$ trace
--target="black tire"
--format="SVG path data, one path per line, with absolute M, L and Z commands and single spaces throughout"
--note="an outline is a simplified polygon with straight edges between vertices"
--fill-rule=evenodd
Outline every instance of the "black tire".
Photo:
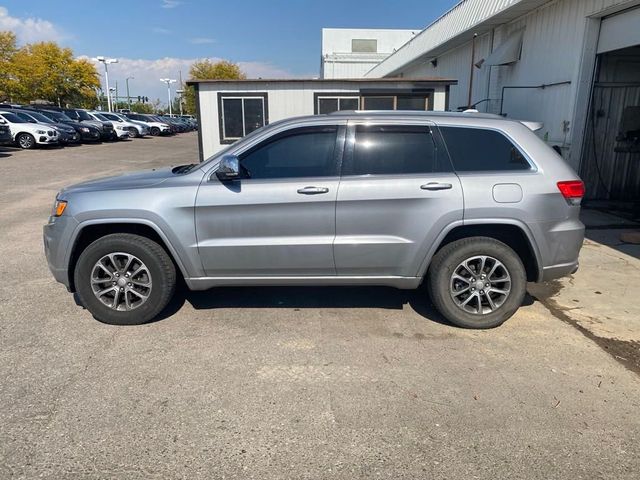
M 150 135 L 154 136 L 158 136 L 161 133 L 159 128 L 157 127 L 151 127 L 150 131 Z
M 81 304 L 87 308 L 96 319 L 104 323 L 116 325 L 137 325 L 145 323 L 155 318 L 164 308 L 173 296 L 176 285 L 176 272 L 174 264 L 165 250 L 157 243 L 145 237 L 131 234 L 112 234 L 103 237 L 90 244 L 81 254 L 76 265 L 74 275 L 75 285 Z M 147 300 L 139 306 L 131 310 L 115 310 L 109 307 L 97 298 L 92 289 L 91 282 L 92 271 L 97 262 L 106 255 L 115 252 L 121 252 L 135 256 L 145 264 L 149 271 L 152 283 L 152 287 Z
M 25 149 L 31 149 L 35 147 L 36 143 L 35 139 L 32 134 L 26 133 L 19 133 L 16 138 L 16 142 L 20 148 Z
M 138 131 L 135 127 L 129 127 L 128 131 L 129 133 L 129 138 L 136 138 L 140 136 L 140 135 Z
M 520 258 L 509 246 L 497 240 L 487 237 L 471 237 L 452 242 L 441 249 L 433 258 L 427 276 L 427 286 L 431 299 L 440 313 L 450 322 L 458 327 L 474 329 L 485 329 L 497 327 L 503 323 L 515 313 L 521 305 L 526 292 L 526 271 Z M 510 292 L 501 305 L 491 312 L 482 314 L 467 312 L 456 303 L 450 290 L 454 271 L 464 261 L 475 256 L 489 256 L 501 262 L 506 269 L 510 277 Z

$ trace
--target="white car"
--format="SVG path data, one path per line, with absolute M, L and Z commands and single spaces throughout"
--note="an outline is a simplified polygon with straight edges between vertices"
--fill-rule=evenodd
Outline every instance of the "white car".
M 142 137 L 149 134 L 149 127 L 141 122 L 134 121 L 120 114 L 111 112 L 99 112 L 101 115 L 111 121 L 114 126 L 121 125 L 128 129 L 130 138 L 138 137 Z
M 169 125 L 165 123 L 159 122 L 150 117 L 146 115 L 134 113 L 130 113 L 125 116 L 130 120 L 134 120 L 145 124 L 149 127 L 150 134 L 153 136 L 162 135 L 167 135 L 171 133 L 171 129 Z
M 7 111 L 0 111 L 0 122 L 5 123 L 9 126 L 13 140 L 20 148 L 26 149 L 30 149 L 34 147 L 38 144 L 57 144 L 59 140 L 59 135 L 57 130 L 50 125 L 35 123 L 31 123 L 21 118 L 14 113 Z
M 104 116 L 103 112 L 95 111 L 87 111 L 88 115 L 97 121 L 105 123 L 105 122 L 109 123 L 113 125 L 115 136 L 120 140 L 129 139 L 131 136 L 128 127 L 118 123 L 114 123 L 109 119 Z

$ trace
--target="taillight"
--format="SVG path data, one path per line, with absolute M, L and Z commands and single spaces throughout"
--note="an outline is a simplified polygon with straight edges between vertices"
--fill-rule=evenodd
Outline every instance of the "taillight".
M 583 182 L 579 180 L 574 180 L 572 181 L 565 181 L 557 182 L 558 188 L 565 199 L 570 205 L 580 205 L 581 200 L 584 196 L 585 192 L 585 187 Z

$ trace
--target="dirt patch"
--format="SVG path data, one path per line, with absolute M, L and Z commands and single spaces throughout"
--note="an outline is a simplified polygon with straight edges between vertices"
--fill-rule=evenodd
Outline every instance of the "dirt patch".
M 640 342 L 634 341 L 630 341 L 601 337 L 590 331 L 571 317 L 568 312 L 572 309 L 560 306 L 554 298 L 563 288 L 562 282 L 555 280 L 542 284 L 533 284 L 529 286 L 528 290 L 531 296 L 545 306 L 553 316 L 577 329 L 586 337 L 595 342 L 598 346 L 611 355 L 614 359 L 633 372 L 640 375 Z

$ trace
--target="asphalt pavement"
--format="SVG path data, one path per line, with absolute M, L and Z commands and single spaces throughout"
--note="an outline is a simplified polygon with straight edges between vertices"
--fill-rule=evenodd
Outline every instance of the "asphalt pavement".
M 95 321 L 49 273 L 43 253 L 41 233 L 57 191 L 66 184 L 122 172 L 198 161 L 196 134 L 185 134 L 171 138 L 138 139 L 121 143 L 26 151 L 0 148 L 0 478 L 247 479 L 498 479 L 637 479 L 640 471 L 640 380 L 635 370 L 595 338 L 623 339 L 632 345 L 638 330 L 632 322 L 636 311 L 617 297 L 598 296 L 600 301 L 585 300 L 577 312 L 587 318 L 613 318 L 588 331 L 588 320 L 574 320 L 570 304 L 589 298 L 607 255 L 592 252 L 575 278 L 555 286 L 533 289 L 519 312 L 502 327 L 488 331 L 467 331 L 445 324 L 432 308 L 423 289 L 411 292 L 382 288 L 221 288 L 205 292 L 181 292 L 161 320 L 139 327 L 108 326 Z M 638 277 L 638 259 L 618 257 L 624 274 Z

